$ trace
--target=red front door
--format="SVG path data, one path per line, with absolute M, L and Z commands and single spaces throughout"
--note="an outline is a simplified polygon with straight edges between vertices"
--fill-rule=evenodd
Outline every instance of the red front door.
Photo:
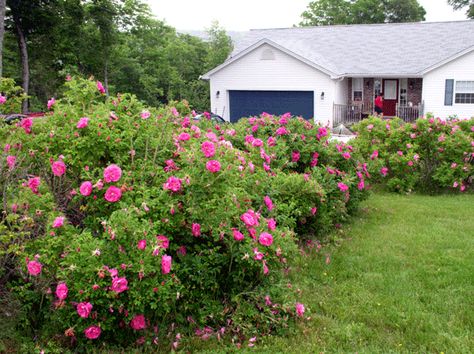
M 396 79 L 383 79 L 383 95 L 384 93 L 383 102 L 383 110 L 384 116 L 396 116 L 396 107 L 398 100 L 398 91 L 399 93 L 398 80 Z

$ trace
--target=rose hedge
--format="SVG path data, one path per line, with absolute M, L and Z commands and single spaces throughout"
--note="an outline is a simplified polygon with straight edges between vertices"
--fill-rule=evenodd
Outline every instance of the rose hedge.
M 87 348 L 92 345 L 126 345 L 133 343 L 154 345 L 165 337 L 176 349 L 183 334 L 192 330 L 201 338 L 228 336 L 239 343 L 250 335 L 267 333 L 288 325 L 289 319 L 304 315 L 304 305 L 297 303 L 297 294 L 288 288 L 285 274 L 298 250 L 297 236 L 315 235 L 320 238 L 349 215 L 366 195 L 368 165 L 354 158 L 352 146 L 328 142 L 328 130 L 298 118 L 265 116 L 243 120 L 236 125 L 216 125 L 209 121 L 195 122 L 186 103 L 158 109 L 145 107 L 132 95 L 106 98 L 99 82 L 72 78 L 67 82 L 64 99 L 48 101 L 51 113 L 47 118 L 21 121 L 17 126 L 2 127 L 3 145 L 1 186 L 4 193 L 4 211 L 0 228 L 7 236 L 2 236 L 2 258 L 9 271 L 1 276 L 26 312 L 18 326 L 31 335 L 31 329 L 56 338 L 65 346 Z
M 353 127 L 359 136 L 354 141 L 355 146 L 367 159 L 372 160 L 371 169 L 374 175 L 381 176 L 380 170 L 386 176 L 384 180 L 390 190 L 404 192 L 418 190 L 432 193 L 448 190 L 463 192 L 472 189 L 474 174 L 474 118 L 467 120 L 443 120 L 430 117 L 418 120 L 412 124 L 403 124 L 402 120 L 396 119 L 387 121 L 376 118 L 367 119 Z

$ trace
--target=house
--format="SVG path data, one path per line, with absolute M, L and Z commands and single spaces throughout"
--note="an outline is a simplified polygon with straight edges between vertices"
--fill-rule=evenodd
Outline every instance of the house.
M 384 116 L 398 116 L 408 121 L 429 112 L 437 117 L 446 118 L 456 115 L 460 118 L 474 117 L 474 20 L 467 21 L 445 22 L 326 26 L 279 29 L 251 30 L 236 43 L 234 51 L 224 63 L 203 75 L 202 79 L 210 81 L 211 110 L 232 122 L 246 116 L 257 115 L 263 112 L 282 114 L 287 112 L 330 125 L 357 121 L 373 112 L 374 95 L 384 93 Z

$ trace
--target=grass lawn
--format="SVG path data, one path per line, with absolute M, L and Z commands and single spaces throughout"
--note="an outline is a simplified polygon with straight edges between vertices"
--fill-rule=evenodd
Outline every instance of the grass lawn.
M 416 195 L 404 196 L 389 194 L 375 194 L 362 205 L 362 210 L 342 232 L 337 245 L 324 249 L 321 256 L 301 257 L 299 268 L 293 271 L 293 286 L 302 290 L 301 302 L 311 309 L 311 319 L 300 326 L 298 330 L 283 337 L 272 337 L 261 339 L 251 351 L 278 353 L 350 352 L 367 353 L 383 352 L 450 353 L 474 353 L 474 195 L 420 196 Z M 234 350 L 230 347 L 223 347 L 213 341 L 205 344 L 204 352 L 227 352 Z M 325 253 L 330 253 L 331 262 L 327 265 L 324 261 Z

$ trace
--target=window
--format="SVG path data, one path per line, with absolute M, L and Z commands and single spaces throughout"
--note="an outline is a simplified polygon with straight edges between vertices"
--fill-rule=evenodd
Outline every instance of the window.
M 375 79 L 374 82 L 374 97 L 375 97 L 381 94 L 382 90 L 382 83 L 381 79 Z
M 456 88 L 455 103 L 460 104 L 474 104 L 474 81 L 456 81 Z
M 352 81 L 352 85 L 353 101 L 362 101 L 363 99 L 363 79 L 361 78 L 353 78 Z
M 400 99 L 400 105 L 404 106 L 408 104 L 407 95 L 407 79 L 401 79 L 400 82 L 400 91 L 399 95 Z

